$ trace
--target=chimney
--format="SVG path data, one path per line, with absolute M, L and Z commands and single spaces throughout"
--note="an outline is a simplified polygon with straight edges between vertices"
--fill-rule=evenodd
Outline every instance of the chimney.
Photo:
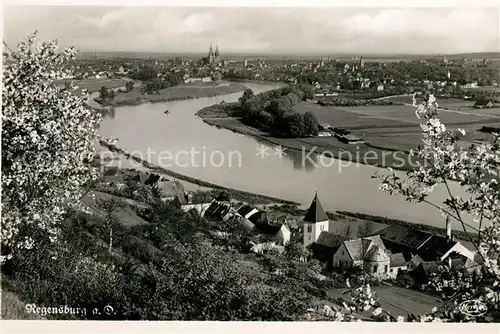
M 453 240 L 452 232 L 451 227 L 450 219 L 449 216 L 446 216 L 446 236 L 448 240 Z

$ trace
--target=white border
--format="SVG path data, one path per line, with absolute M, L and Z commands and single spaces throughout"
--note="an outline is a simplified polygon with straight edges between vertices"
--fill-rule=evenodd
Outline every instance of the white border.
M 264 332 L 276 334 L 283 333 L 364 333 L 380 334 L 393 333 L 410 333 L 414 334 L 435 333 L 473 333 L 498 334 L 500 330 L 500 324 L 486 324 L 452 323 L 448 324 L 428 323 L 419 324 L 405 323 L 368 323 L 303 322 L 188 322 L 144 321 L 140 322 L 124 321 L 100 321 L 7 321 L 0 321 L 1 329 L 8 329 L 7 333 L 49 333 L 53 334 L 60 333 L 107 333 L 111 332 L 124 333 L 166 333 L 170 334 L 183 333 L 201 333 L 206 334 L 225 333 L 252 334 Z
M 28 321 L 0 320 L 1 333 L 101 333 L 105 332 L 130 333 L 246 333 L 256 334 L 263 331 L 275 334 L 282 333 L 306 333 L 310 332 L 319 333 L 423 333 L 500 333 L 500 324 L 462 324 L 458 323 L 446 324 L 376 323 L 275 322 L 147 322 L 119 321 L 113 322 L 81 321 Z M 289 0 L 285 1 L 273 0 L 213 0 L 209 1 L 199 0 L 165 0 L 161 1 L 147 0 L 138 1 L 124 0 L 83 1 L 79 0 L 47 0 L 43 1 L 27 0 L 2 0 L 2 5 L 37 5 L 122 6 L 170 6 L 195 7 L 347 7 L 489 7 L 500 12 L 500 2 L 496 0 L 417 0 L 386 0 L 377 2 L 366 0 L 352 0 L 348 1 L 332 0 Z
M 499 0 L 421 0 L 417 1 L 413 0 L 381 0 L 377 1 L 369 0 L 145 0 L 141 1 L 135 0 L 72 0 L 2 0 L 2 4 L 15 5 L 57 5 L 102 6 L 165 6 L 188 7 L 370 7 L 374 8 L 381 7 L 484 7 L 494 7 L 499 8 L 500 4 Z

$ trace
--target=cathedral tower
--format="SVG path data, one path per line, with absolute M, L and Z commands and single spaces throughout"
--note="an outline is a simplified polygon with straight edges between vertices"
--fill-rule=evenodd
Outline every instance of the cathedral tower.
M 217 45 L 215 50 L 214 61 L 217 65 L 220 61 L 220 57 L 218 45 Z
M 212 44 L 210 44 L 210 47 L 208 57 L 208 62 L 210 65 L 214 63 L 215 57 L 214 52 L 212 46 Z

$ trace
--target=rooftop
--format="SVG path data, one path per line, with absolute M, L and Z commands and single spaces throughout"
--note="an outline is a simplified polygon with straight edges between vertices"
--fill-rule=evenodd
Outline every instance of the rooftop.
M 341 235 L 325 231 L 322 231 L 319 236 L 316 242 L 314 243 L 324 246 L 332 248 L 339 248 L 342 244 L 345 241 L 353 239 L 348 236 Z
M 406 263 L 405 258 L 404 258 L 402 253 L 397 253 L 395 254 L 391 254 L 390 257 L 390 266 L 393 267 L 402 267 L 406 265 Z
M 381 256 L 382 253 L 385 253 L 385 247 L 379 235 L 375 236 L 345 241 L 344 244 L 351 257 L 354 261 L 363 260 L 372 260 L 374 261 Z
M 432 236 L 430 233 L 425 232 L 408 227 L 397 225 L 392 225 L 380 231 L 380 235 L 382 239 L 411 248 L 417 249 L 419 247 L 427 240 Z
M 456 241 L 452 241 L 443 236 L 434 235 L 423 244 L 418 250 L 418 254 L 426 261 L 432 261 L 437 260 L 450 250 L 450 249 L 458 243 Z

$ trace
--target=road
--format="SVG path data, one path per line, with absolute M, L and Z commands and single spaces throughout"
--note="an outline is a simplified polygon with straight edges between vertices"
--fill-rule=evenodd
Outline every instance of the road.
M 433 307 L 438 306 L 442 302 L 436 297 L 431 296 L 418 291 L 403 288 L 394 286 L 389 287 L 387 286 L 380 286 L 372 288 L 381 302 L 381 307 L 395 317 L 400 316 L 405 316 L 409 313 L 419 315 L 427 313 L 431 311 Z M 347 289 L 335 289 L 328 292 L 328 296 L 335 298 L 340 297 L 342 292 Z M 344 298 L 349 298 L 349 296 L 341 296 Z

